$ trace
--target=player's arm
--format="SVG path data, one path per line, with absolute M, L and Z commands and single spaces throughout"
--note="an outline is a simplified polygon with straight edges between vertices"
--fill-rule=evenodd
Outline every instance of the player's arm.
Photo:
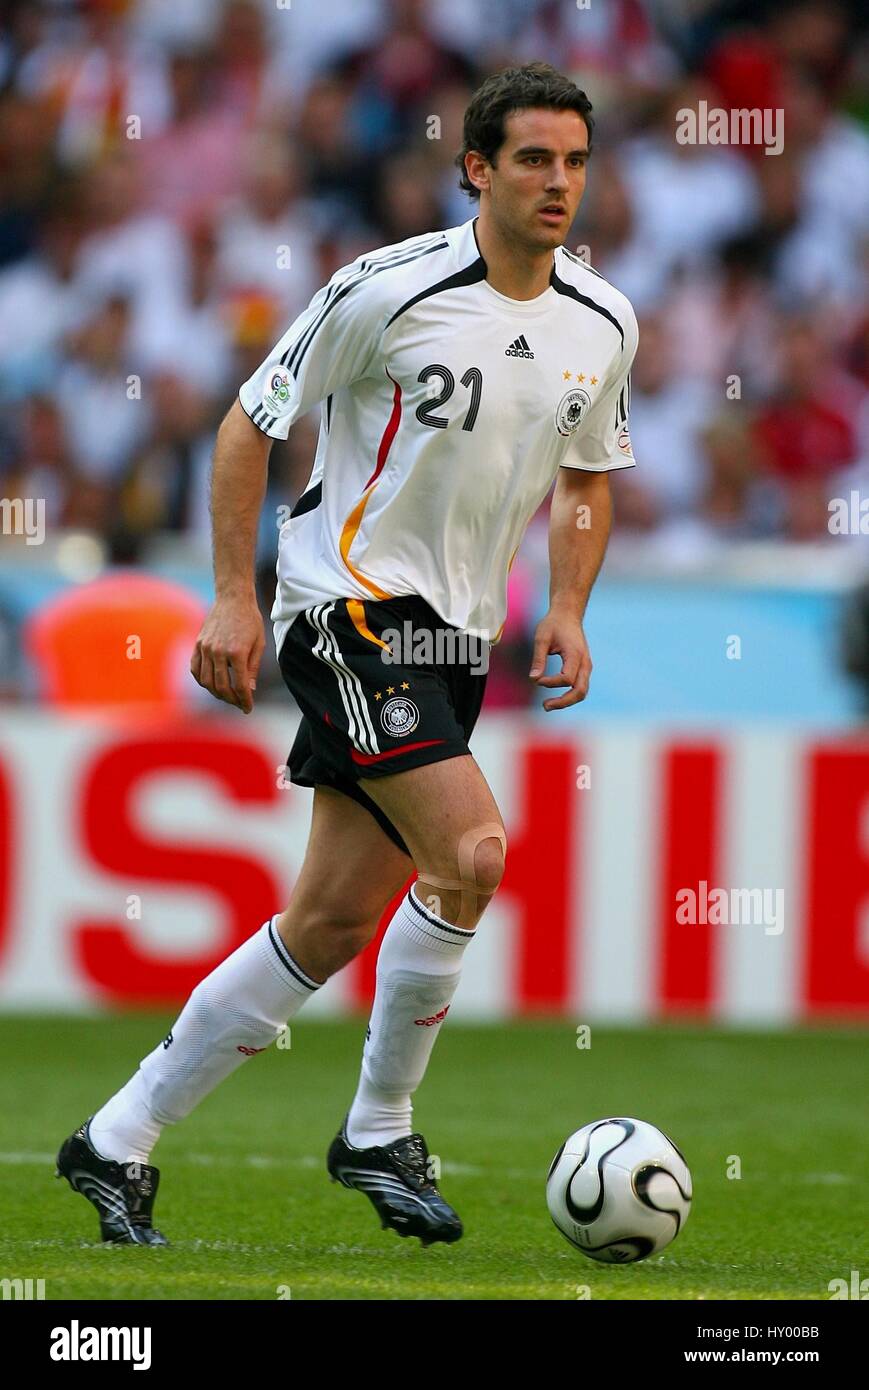
M 587 697 L 592 664 L 582 623 L 591 590 L 601 568 L 612 523 L 612 506 L 608 475 L 611 470 L 635 466 L 628 428 L 630 373 L 638 341 L 637 323 L 633 311 L 625 300 L 624 343 L 609 382 L 570 444 L 562 462 L 551 502 L 549 540 L 550 576 L 550 608 L 536 629 L 530 677 L 543 687 L 570 686 L 565 694 L 543 701 L 546 711 L 568 707 Z M 549 654 L 561 655 L 563 669 L 555 675 L 543 675 Z
M 273 438 L 286 439 L 293 422 L 338 389 L 360 379 L 372 367 L 389 308 L 374 266 L 360 260 L 338 271 L 315 296 L 240 390 L 238 398 L 221 426 L 214 455 L 211 498 L 216 597 L 195 646 L 190 668 L 195 679 L 215 696 L 250 713 L 265 640 L 255 589 L 255 552 L 259 517 L 266 489 L 268 458 Z
M 545 710 L 564 708 L 584 699 L 587 694 L 592 664 L 582 624 L 587 602 L 604 557 L 611 526 L 612 508 L 608 474 L 560 468 L 551 502 L 549 530 L 550 608 L 536 629 L 531 675 L 543 687 L 570 686 L 566 694 L 542 702 Z M 549 653 L 562 656 L 562 671 L 548 676 L 543 674 Z
M 266 488 L 271 438 L 257 430 L 237 400 L 223 421 L 217 435 L 212 468 L 211 497 L 215 597 L 196 642 L 189 669 L 197 682 L 218 698 L 249 713 L 253 707 L 253 692 L 265 643 L 264 626 L 256 596 L 255 559 L 258 523 Z

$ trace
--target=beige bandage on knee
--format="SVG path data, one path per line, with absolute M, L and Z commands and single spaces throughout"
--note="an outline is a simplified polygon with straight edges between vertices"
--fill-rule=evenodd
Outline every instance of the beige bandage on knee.
M 459 892 L 461 896 L 460 911 L 455 925 L 468 928 L 475 926 L 477 917 L 478 896 L 490 896 L 481 892 L 476 878 L 475 855 L 477 846 L 485 839 L 496 838 L 501 844 L 502 852 L 506 859 L 506 837 L 501 825 L 497 823 L 487 823 L 480 827 L 470 829 L 461 836 L 457 850 L 457 855 L 460 877 L 458 881 L 439 878 L 427 873 L 419 874 L 416 882 L 436 888 Z M 438 909 L 436 915 L 442 915 Z

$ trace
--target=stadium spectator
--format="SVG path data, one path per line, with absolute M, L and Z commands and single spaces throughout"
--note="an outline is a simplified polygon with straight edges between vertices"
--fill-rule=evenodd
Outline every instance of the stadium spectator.
M 83 233 L 80 192 L 76 184 L 60 182 L 44 205 L 34 250 L 0 271 L 0 397 L 13 398 L 44 387 L 47 372 L 56 369 L 63 336 L 79 324 L 86 315 L 92 302 L 77 274 L 78 253 Z
M 46 529 L 76 525 L 77 478 L 70 452 L 64 418 L 56 401 L 49 394 L 34 394 L 23 402 L 17 416 L 18 428 L 14 441 L 10 441 L 5 470 L 0 468 L 0 489 L 6 496 L 27 499 L 43 498 Z
M 474 214 L 472 204 L 467 194 L 458 186 L 454 160 L 455 151 L 461 147 L 463 116 L 471 95 L 470 89 L 461 83 L 450 83 L 433 91 L 430 106 L 430 114 L 437 117 L 437 125 L 426 122 L 425 144 L 432 172 L 431 179 L 445 225 L 458 225 Z
M 126 25 L 124 6 L 115 0 L 83 0 L 72 13 L 57 16 L 53 24 L 46 22 L 41 37 L 19 61 L 16 77 L 16 89 L 52 113 L 55 123 L 55 147 L 60 162 L 69 168 L 87 165 L 118 149 L 127 135 L 125 120 L 132 115 L 152 132 L 165 124 L 169 114 L 163 58 L 151 45 L 139 43 Z
M 279 319 L 289 323 L 305 307 L 320 283 L 318 249 L 309 205 L 306 198 L 296 144 L 283 135 L 260 132 L 250 142 L 244 162 L 246 174 L 244 190 L 238 201 L 227 205 L 218 222 L 219 272 L 222 284 L 230 291 L 257 291 L 271 297 Z
M 56 175 L 53 156 L 54 119 L 47 106 L 21 98 L 10 89 L 0 94 L 0 267 L 11 264 L 35 249 L 42 211 Z
M 77 271 L 82 287 L 95 304 L 107 294 L 122 293 L 131 298 L 133 319 L 131 331 L 134 343 L 147 319 L 172 301 L 183 298 L 186 257 L 184 230 L 169 217 L 149 210 L 144 206 L 143 188 L 133 155 L 123 151 L 93 166 L 88 172 L 84 194 L 86 229 L 80 251 Z
M 170 372 L 211 399 L 222 401 L 232 382 L 232 345 L 226 308 L 228 293 L 219 276 L 217 238 L 210 219 L 203 218 L 191 228 L 185 247 L 184 293 L 174 298 L 164 296 L 144 315 L 136 345 L 137 359 L 146 371 Z
M 724 399 L 723 385 L 717 392 L 705 383 L 689 376 L 674 365 L 672 336 L 661 316 L 648 316 L 640 320 L 640 343 L 631 376 L 630 434 L 636 456 L 644 461 L 643 470 L 637 469 L 636 486 L 646 491 L 660 520 L 687 513 L 696 508 L 702 491 L 703 479 L 700 433 L 717 402 Z
M 359 127 L 362 147 L 371 155 L 419 137 L 424 128 L 431 90 L 450 81 L 472 82 L 475 75 L 474 66 L 461 52 L 448 46 L 435 35 L 428 20 L 426 0 L 389 0 L 381 31 L 374 41 L 340 56 L 331 66 L 331 71 L 354 88 L 353 121 Z
M 758 195 L 751 169 L 732 147 L 702 143 L 678 143 L 675 137 L 681 110 L 698 110 L 701 100 L 714 105 L 714 88 L 694 76 L 667 91 L 654 127 L 647 133 L 626 141 L 622 154 L 622 168 L 636 216 L 639 237 L 666 268 L 702 264 L 727 239 L 749 229 L 757 213 Z
M 649 253 L 649 247 L 639 231 L 633 202 L 617 155 L 604 153 L 596 163 L 593 180 L 581 208 L 580 215 L 567 240 L 568 246 L 587 246 L 590 263 L 607 279 L 621 288 L 639 312 L 655 308 L 667 290 L 670 274 L 667 262 Z
M 153 415 L 147 393 L 142 393 L 129 356 L 130 301 L 115 295 L 101 304 L 87 323 L 69 338 L 69 354 L 58 375 L 54 390 L 67 435 L 70 453 L 80 478 L 88 480 L 96 492 L 102 493 L 103 526 L 111 519 L 115 492 L 134 453 L 147 436 Z
M 782 323 L 778 351 L 778 381 L 776 391 L 758 411 L 755 434 L 767 468 L 795 490 L 799 484 L 799 496 L 794 495 L 794 523 L 801 532 L 805 529 L 807 510 L 813 510 L 814 490 L 802 485 L 822 479 L 857 461 L 857 439 L 854 421 L 861 394 L 859 384 L 831 362 L 829 348 L 813 320 L 796 316 Z M 826 508 L 823 525 L 826 530 Z
M 120 515 L 129 530 L 137 535 L 161 531 L 185 531 L 190 527 L 195 494 L 209 473 L 211 452 L 219 416 L 217 399 L 201 390 L 188 379 L 165 371 L 154 376 L 148 383 L 148 393 L 152 403 L 151 425 L 146 439 L 120 481 L 119 502 Z
M 338 77 L 323 75 L 311 83 L 299 112 L 297 125 L 298 151 L 305 169 L 305 183 L 310 199 L 312 226 L 324 241 L 335 240 L 347 233 L 366 234 L 376 240 L 371 204 L 372 200 L 367 158 L 362 149 L 359 130 L 352 116 L 353 89 Z
M 432 226 L 442 224 L 443 210 L 438 203 L 437 184 L 433 177 L 433 168 L 425 150 L 412 150 L 389 156 L 381 165 L 378 179 L 376 208 L 377 224 L 383 228 L 386 243 L 398 242 L 420 234 Z
M 247 110 L 221 104 L 222 77 L 229 75 L 216 71 L 208 49 L 179 47 L 171 53 L 169 68 L 172 120 L 164 131 L 142 141 L 137 163 L 137 177 L 145 208 L 183 223 L 217 211 L 222 201 L 241 192 L 244 169 L 244 145 L 250 114 Z
M 723 394 L 726 386 L 732 399 L 757 399 L 767 394 L 774 384 L 774 357 L 776 317 L 772 294 L 765 272 L 766 262 L 763 243 L 755 234 L 732 239 L 723 245 L 716 261 L 705 272 L 682 276 L 672 287 L 665 310 L 674 370 L 686 376 L 703 379 Z
M 770 273 L 781 305 L 810 302 L 826 306 L 840 323 L 847 323 L 867 295 L 866 229 L 869 212 L 869 186 L 866 166 L 869 161 L 869 142 L 853 121 L 832 120 L 816 81 L 809 73 L 794 70 L 785 75 L 787 140 L 780 156 L 758 160 L 755 171 L 760 197 L 757 233 L 765 245 Z

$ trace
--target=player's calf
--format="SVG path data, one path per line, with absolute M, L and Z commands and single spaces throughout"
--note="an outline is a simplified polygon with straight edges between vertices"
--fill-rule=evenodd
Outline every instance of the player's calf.
M 284 913 L 275 919 L 275 930 L 292 956 L 310 961 L 319 979 L 325 981 L 356 957 L 374 938 L 384 909 L 390 899 L 381 893 L 376 912 L 368 914 L 363 901 L 357 902 L 351 889 L 343 899 L 334 900 L 329 892 L 329 883 L 324 881 L 322 900 L 315 903 L 298 901 L 295 895 Z M 359 891 L 361 898 L 366 885 L 361 883 Z

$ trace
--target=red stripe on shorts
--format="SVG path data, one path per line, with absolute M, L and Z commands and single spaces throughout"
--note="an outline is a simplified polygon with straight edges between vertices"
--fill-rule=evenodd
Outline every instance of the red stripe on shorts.
M 394 749 L 371 755 L 360 753 L 355 749 L 351 749 L 351 755 L 354 762 L 361 765 L 368 765 L 411 751 L 443 743 L 447 740 L 437 739 L 418 742 Z

